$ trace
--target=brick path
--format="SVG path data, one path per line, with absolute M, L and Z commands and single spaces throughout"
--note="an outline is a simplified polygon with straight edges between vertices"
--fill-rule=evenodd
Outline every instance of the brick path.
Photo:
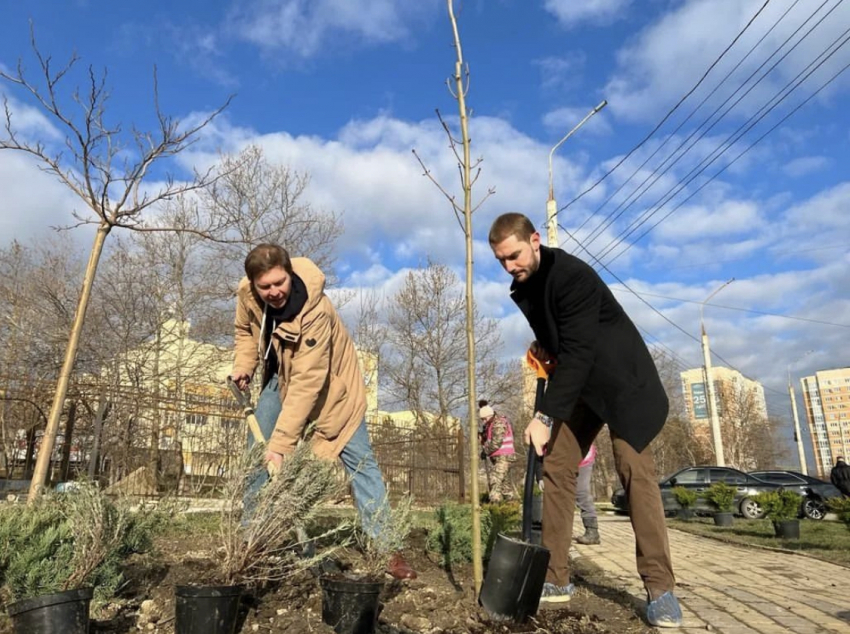
M 670 529 L 669 534 L 677 585 L 676 591 L 684 612 L 684 628 L 680 632 L 717 632 L 721 634 L 805 634 L 850 633 L 850 569 L 844 567 L 797 555 L 736 546 Z M 573 546 L 573 556 L 585 558 L 603 570 L 613 586 L 626 591 L 643 604 L 645 593 L 635 568 L 634 538 L 628 518 L 617 516 L 599 516 L 602 546 Z M 577 513 L 576 534 L 583 532 Z

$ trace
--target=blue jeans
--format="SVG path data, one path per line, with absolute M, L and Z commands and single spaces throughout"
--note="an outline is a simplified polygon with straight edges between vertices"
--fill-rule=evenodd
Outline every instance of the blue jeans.
M 350 478 L 355 502 L 363 528 L 367 535 L 379 542 L 387 521 L 389 511 L 386 490 L 379 467 L 373 453 L 366 425 L 364 419 L 341 452 L 340 457 L 346 472 Z M 274 374 L 261 393 L 255 409 L 255 414 L 264 437 L 268 440 L 270 438 L 282 409 L 279 393 L 278 376 Z M 269 477 L 266 469 L 260 469 L 247 488 L 243 502 L 243 521 L 249 521 L 255 507 L 255 497 Z M 248 433 L 248 449 L 254 445 L 253 435 Z

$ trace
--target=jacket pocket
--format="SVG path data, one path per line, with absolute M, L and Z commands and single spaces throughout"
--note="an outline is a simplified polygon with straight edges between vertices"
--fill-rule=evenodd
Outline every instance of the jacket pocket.
M 319 400 L 311 413 L 310 418 L 316 425 L 316 431 L 329 440 L 336 438 L 348 422 L 347 394 L 347 388 L 344 381 L 331 374 L 326 392 Z

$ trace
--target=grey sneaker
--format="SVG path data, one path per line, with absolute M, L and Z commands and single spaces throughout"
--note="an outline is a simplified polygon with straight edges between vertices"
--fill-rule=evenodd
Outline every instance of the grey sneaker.
M 648 602 L 647 613 L 647 620 L 651 626 L 666 628 L 681 627 L 683 616 L 679 603 L 672 591 L 667 591 L 656 599 Z
M 543 587 L 540 600 L 541 603 L 560 603 L 569 602 L 575 590 L 574 584 L 570 583 L 565 586 L 558 586 L 552 583 L 546 582 Z

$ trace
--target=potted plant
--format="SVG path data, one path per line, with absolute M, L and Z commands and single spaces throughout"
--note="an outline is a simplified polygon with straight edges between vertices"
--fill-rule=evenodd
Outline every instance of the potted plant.
M 704 496 L 709 505 L 715 509 L 714 518 L 715 525 L 719 526 L 728 527 L 733 525 L 733 510 L 736 493 L 736 489 L 730 485 L 722 482 L 718 482 L 711 485 L 706 492 Z
M 790 490 L 780 489 L 774 492 L 764 492 L 753 497 L 764 511 L 764 517 L 773 521 L 776 537 L 788 539 L 798 539 L 800 535 L 799 515 L 801 504 L 801 497 L 796 493 Z
M 405 496 L 392 508 L 387 498 L 381 506 L 386 511 L 377 515 L 374 521 L 377 526 L 365 527 L 359 522 L 355 534 L 363 559 L 354 570 L 343 573 L 328 574 L 321 577 L 320 582 L 322 589 L 322 621 L 331 626 L 337 634 L 370 634 L 375 631 L 380 605 L 380 594 L 384 586 L 384 576 L 392 557 L 403 549 L 411 528 L 412 514 L 412 498 Z
M 696 492 L 681 486 L 672 488 L 672 492 L 676 501 L 680 507 L 678 511 L 678 518 L 687 521 L 694 517 L 694 511 L 692 507 L 696 504 L 698 497 Z
M 283 579 L 311 567 L 334 552 L 335 548 L 325 549 L 321 554 L 305 557 L 297 535 L 314 519 L 320 505 L 339 493 L 346 482 L 337 475 L 333 463 L 314 458 L 309 443 L 300 443 L 293 453 L 285 458 L 281 467 L 256 494 L 250 518 L 243 517 L 242 507 L 245 496 L 258 471 L 264 468 L 265 445 L 258 444 L 245 454 L 226 485 L 220 520 L 218 548 L 210 556 L 217 563 L 212 575 L 196 585 L 180 585 L 175 588 L 175 634 L 233 634 L 237 625 L 241 598 L 245 590 L 252 590 Z M 337 527 L 328 533 L 335 533 L 343 527 Z
M 113 501 L 93 483 L 81 482 L 67 493 L 46 493 L 30 505 L 6 507 L 0 514 L 0 584 L 16 632 L 31 634 L 87 634 L 89 627 L 89 605 L 93 599 L 96 605 L 113 597 L 123 582 L 122 563 L 132 553 L 143 552 L 151 548 L 153 532 L 164 525 L 171 510 L 149 508 L 133 512 L 127 500 Z

